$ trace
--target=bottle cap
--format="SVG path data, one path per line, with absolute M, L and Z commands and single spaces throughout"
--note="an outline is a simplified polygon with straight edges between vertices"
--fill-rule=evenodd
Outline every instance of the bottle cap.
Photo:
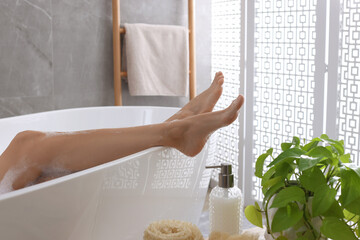
M 226 188 L 230 188 L 234 187 L 234 176 L 232 173 L 232 165 L 230 164 L 225 164 L 223 163 L 219 166 L 208 166 L 205 168 L 221 168 L 221 170 L 219 174 L 219 187 Z

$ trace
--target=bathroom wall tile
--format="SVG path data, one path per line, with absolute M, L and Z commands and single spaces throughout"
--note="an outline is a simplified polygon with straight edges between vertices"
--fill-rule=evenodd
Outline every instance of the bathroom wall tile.
M 165 0 L 153 0 L 149 1 L 139 0 L 121 0 L 120 8 L 121 12 L 121 23 L 142 23 L 153 24 L 176 25 L 187 25 L 187 0 L 171 0 L 173 1 Z
M 0 110 L 0 117 L 43 110 L 90 106 L 113 105 L 112 19 L 111 0 L 0 0 Z M 142 22 L 152 24 L 166 24 L 187 26 L 187 0 L 154 0 L 150 1 L 138 0 L 121 0 L 121 21 L 131 23 Z M 211 42 L 210 4 L 208 0 L 196 0 L 197 88 L 198 92 L 204 90 L 210 83 L 210 52 Z M 127 84 L 123 82 L 123 101 L 125 105 L 183 106 L 189 100 L 185 97 L 133 97 L 129 95 Z M 24 109 L 19 105 L 24 103 Z
M 1 38 L 0 45 L 0 78 L 1 84 L 0 93 L 0 97 L 48 96 L 51 95 L 53 86 L 52 71 L 52 31 L 51 2 L 43 0 L 20 0 L 16 1 L 6 0 L 2 0 L 0 7 L 0 34 Z
M 113 87 L 112 78 L 113 74 L 112 61 L 112 30 L 111 7 L 111 1 L 106 0 L 94 1 L 87 1 L 53 0 L 53 20 L 54 42 L 54 88 L 55 108 L 64 108 L 95 105 L 113 105 Z
M 0 118 L 2 118 L 20 115 L 32 113 L 45 111 L 49 111 L 54 109 L 53 98 L 51 97 L 13 97 L 11 98 L 0 98 Z

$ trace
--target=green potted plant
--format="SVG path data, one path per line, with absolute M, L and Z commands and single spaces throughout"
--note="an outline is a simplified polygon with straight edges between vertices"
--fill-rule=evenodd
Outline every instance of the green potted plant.
M 327 135 L 323 135 L 319 138 L 315 138 L 305 144 L 301 144 L 299 137 L 294 137 L 291 143 L 281 143 L 282 152 L 274 159 L 272 147 L 257 158 L 255 169 L 255 176 L 261 179 L 262 191 L 264 195 L 262 206 L 257 203 L 247 206 L 245 210 L 245 217 L 256 226 L 263 227 L 263 217 L 267 228 L 266 235 L 267 239 L 300 239 L 323 239 L 330 238 L 336 240 L 359 239 L 360 235 L 360 167 L 350 162 L 350 154 L 345 154 L 343 141 L 331 140 Z M 264 162 L 270 157 L 270 165 Z

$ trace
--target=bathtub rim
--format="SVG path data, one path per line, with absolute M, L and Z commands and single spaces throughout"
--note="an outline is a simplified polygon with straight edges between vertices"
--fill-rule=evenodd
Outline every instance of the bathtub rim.
M 3 118 L 0 118 L 0 122 L 9 120 L 34 116 L 56 113 L 67 112 L 73 112 L 83 110 L 89 110 L 110 109 L 117 109 L 121 108 L 126 109 L 164 109 L 175 110 L 179 110 L 182 108 L 178 107 L 174 107 L 158 106 L 98 106 L 94 107 L 85 107 L 71 108 L 52 110 L 39 112 L 20 115 L 7 117 Z
M 94 172 L 101 169 L 110 167 L 126 161 L 130 160 L 134 158 L 140 157 L 149 153 L 159 151 L 160 151 L 169 147 L 153 147 L 115 160 L 109 162 L 80 171 L 56 178 L 46 182 L 40 183 L 20 189 L 9 192 L 8 193 L 0 194 L 0 202 L 4 200 L 10 199 L 42 188 L 51 186 L 59 184 L 59 183 L 68 181 L 79 176 L 85 175 L 89 173 Z M 15 119 L 25 118 L 34 116 L 35 117 L 48 114 L 66 112 L 78 112 L 84 110 L 116 109 L 122 108 L 125 109 L 164 109 L 179 110 L 182 108 L 176 107 L 154 106 L 98 106 L 96 107 L 88 107 L 74 108 L 54 110 L 15 116 L 3 118 L 0 118 L 0 123 L 8 121 Z

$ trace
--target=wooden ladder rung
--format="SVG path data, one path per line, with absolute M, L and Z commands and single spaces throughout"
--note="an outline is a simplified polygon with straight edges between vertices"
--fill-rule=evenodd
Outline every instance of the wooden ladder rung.
M 118 28 L 121 30 L 119 30 L 120 34 L 125 34 L 126 32 L 125 28 L 123 27 Z M 190 35 L 191 31 L 189 28 L 189 31 L 188 29 Z
M 127 72 L 121 72 L 120 75 L 122 77 L 127 77 Z
M 120 75 L 122 77 L 127 77 L 127 72 L 121 72 Z M 189 70 L 189 75 L 191 73 Z

